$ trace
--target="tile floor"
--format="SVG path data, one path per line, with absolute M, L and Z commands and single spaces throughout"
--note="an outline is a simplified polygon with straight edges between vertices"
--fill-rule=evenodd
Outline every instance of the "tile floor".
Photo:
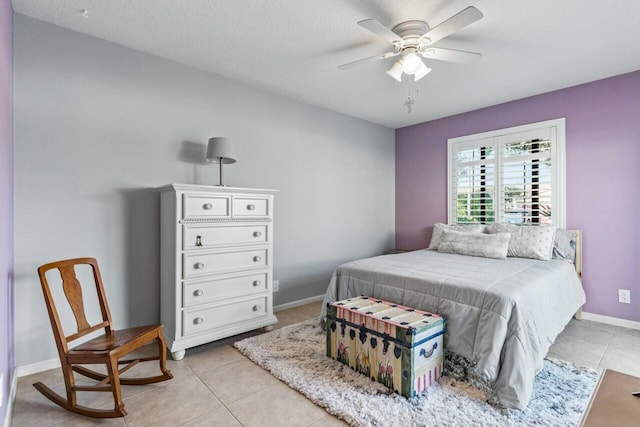
M 631 375 L 640 377 L 640 331 L 586 320 L 578 320 L 572 319 L 563 332 L 559 335 L 549 351 L 548 356 L 572 362 L 579 365 L 595 368 L 608 368 Z
M 124 401 L 129 414 L 125 418 L 98 420 L 72 414 L 49 402 L 32 387 L 33 382 L 42 381 L 58 392 L 65 391 L 59 369 L 19 378 L 12 422 L 12 427 L 33 426 L 190 426 L 343 426 L 347 424 L 329 414 L 240 354 L 231 345 L 237 340 L 258 332 L 252 332 L 188 350 L 185 359 L 181 362 L 168 361 L 175 378 L 166 382 L 144 386 L 123 386 Z M 587 321 L 572 321 L 550 349 L 549 356 L 596 368 L 606 367 L 640 377 L 640 331 Z M 314 303 L 276 313 L 280 327 L 318 316 L 321 303 Z M 110 401 L 107 393 L 83 393 L 93 397 L 80 403 L 108 408 Z M 143 364 L 129 371 L 139 370 L 138 375 L 146 375 L 147 368 L 155 369 L 155 365 L 147 367 Z

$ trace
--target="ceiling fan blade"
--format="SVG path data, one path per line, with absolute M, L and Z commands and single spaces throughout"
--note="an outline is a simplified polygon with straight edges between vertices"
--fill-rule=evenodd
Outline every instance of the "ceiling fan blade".
M 386 27 L 381 24 L 377 21 L 373 19 L 368 19 L 357 22 L 362 27 L 393 44 L 401 43 L 401 37 Z
M 476 7 L 470 6 L 433 28 L 422 36 L 418 41 L 428 45 L 434 43 L 455 32 L 482 18 L 484 16 Z
M 365 58 L 355 61 L 338 66 L 339 70 L 345 70 L 354 66 L 360 65 L 360 64 L 372 61 L 390 58 L 396 56 L 400 54 L 400 52 L 388 52 L 383 54 Z
M 427 48 L 421 52 L 422 56 L 428 59 L 432 59 L 466 64 L 471 63 L 481 58 L 482 55 L 479 53 L 464 51 L 433 47 L 435 48 Z

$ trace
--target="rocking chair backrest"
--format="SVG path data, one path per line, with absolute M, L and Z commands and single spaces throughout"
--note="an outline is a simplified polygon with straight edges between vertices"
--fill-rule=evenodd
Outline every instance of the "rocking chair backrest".
M 112 321 L 97 262 L 95 258 L 78 258 L 54 262 L 43 265 L 38 268 L 38 272 L 55 339 L 59 350 L 64 353 L 68 353 L 68 342 L 72 341 L 93 332 L 103 328 L 107 334 L 112 333 Z M 102 316 L 102 322 L 92 325 L 88 323 L 85 312 L 81 285 L 76 276 L 75 265 L 91 265 L 95 285 Z M 58 269 L 61 276 L 63 292 L 71 308 L 77 324 L 77 332 L 65 337 L 64 332 L 46 276 L 46 272 L 52 269 Z

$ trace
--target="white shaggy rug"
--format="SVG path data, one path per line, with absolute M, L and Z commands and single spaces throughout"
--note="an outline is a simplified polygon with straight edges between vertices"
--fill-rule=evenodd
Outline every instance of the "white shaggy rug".
M 522 425 L 567 426 L 578 425 L 599 375 L 595 370 L 578 367 L 563 361 L 545 360 L 544 368 L 536 377 L 533 399 L 524 411 L 503 410 L 490 403 L 494 400 L 483 388 L 476 379 L 472 378 L 472 367 L 465 359 L 448 354 L 445 363 L 445 376 L 416 398 L 408 399 L 391 392 L 386 388 L 325 355 L 326 336 L 315 320 L 310 320 L 240 341 L 234 344 L 243 354 L 332 414 L 355 426 L 517 426 Z

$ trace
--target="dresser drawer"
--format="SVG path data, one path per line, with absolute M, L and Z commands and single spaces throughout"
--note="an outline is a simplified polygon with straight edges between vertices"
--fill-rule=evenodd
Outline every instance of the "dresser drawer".
M 249 197 L 233 197 L 233 217 L 266 217 L 270 216 L 269 198 Z
M 183 218 L 199 218 L 230 217 L 230 209 L 231 205 L 229 196 L 207 196 L 191 194 L 184 194 L 183 213 Z
M 245 226 L 225 225 L 185 225 L 183 235 L 183 249 L 185 250 L 216 247 L 221 246 L 249 244 L 256 243 L 254 244 L 266 243 L 268 239 L 267 225 L 249 225 Z
M 267 266 L 267 249 L 249 249 L 245 250 L 231 251 L 203 254 L 183 254 L 183 278 L 186 279 L 205 275 L 246 269 L 251 268 L 261 268 Z
M 268 299 L 267 295 L 242 301 L 208 308 L 200 310 L 191 310 L 183 312 L 183 335 L 189 335 L 203 332 L 220 327 L 264 316 L 268 313 Z
M 256 274 L 212 279 L 203 281 L 183 283 L 183 307 L 189 307 L 214 301 L 265 292 L 269 289 L 268 278 L 267 272 L 254 273 Z

